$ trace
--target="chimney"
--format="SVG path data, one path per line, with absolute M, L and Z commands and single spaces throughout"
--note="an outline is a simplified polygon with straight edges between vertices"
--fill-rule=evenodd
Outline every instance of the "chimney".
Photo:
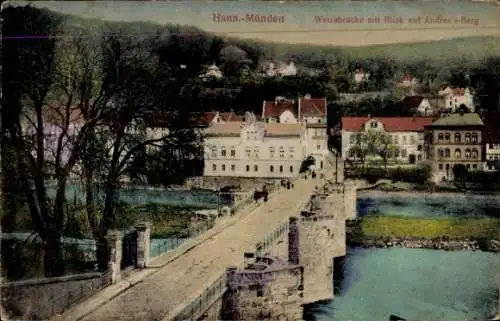
M 248 269 L 249 268 L 251 264 L 255 263 L 255 253 L 251 252 L 245 252 L 244 255 L 244 269 Z

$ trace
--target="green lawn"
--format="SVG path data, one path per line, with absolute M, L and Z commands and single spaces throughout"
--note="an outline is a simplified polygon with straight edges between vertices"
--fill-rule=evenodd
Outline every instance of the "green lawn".
M 492 218 L 469 218 L 465 219 L 455 218 L 419 218 L 391 216 L 377 216 L 375 217 L 366 217 L 362 218 L 360 224 L 361 232 L 364 237 L 401 237 L 427 239 L 432 239 L 442 237 L 447 237 L 453 239 L 476 239 L 480 238 L 499 239 L 499 220 Z

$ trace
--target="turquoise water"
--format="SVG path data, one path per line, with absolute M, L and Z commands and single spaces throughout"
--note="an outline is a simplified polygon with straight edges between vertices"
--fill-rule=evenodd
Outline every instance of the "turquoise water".
M 358 216 L 385 214 L 385 215 L 422 216 L 459 217 L 457 216 L 490 217 L 499 217 L 500 199 L 494 196 L 489 196 L 465 194 L 444 194 L 437 195 L 422 193 L 405 194 L 372 192 L 359 192 L 357 203 Z
M 460 321 L 485 320 L 495 314 L 498 306 L 498 287 L 500 267 L 497 254 L 481 252 L 449 252 L 433 250 L 392 248 L 388 249 L 360 249 L 351 249 L 344 260 L 343 277 L 336 277 L 336 285 L 338 292 L 332 302 L 325 304 L 314 304 L 306 307 L 305 319 L 321 321 L 387 321 L 392 313 L 410 321 Z

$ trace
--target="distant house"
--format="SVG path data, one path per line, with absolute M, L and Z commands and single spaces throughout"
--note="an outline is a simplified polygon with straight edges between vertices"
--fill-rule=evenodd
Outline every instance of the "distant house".
M 389 92 L 379 91 L 375 91 L 373 92 L 351 93 L 339 93 L 337 99 L 336 98 L 336 103 L 343 104 L 347 104 L 351 103 L 362 102 L 363 100 L 372 99 L 383 99 L 391 95 L 390 94 Z
M 207 70 L 204 74 L 200 75 L 201 78 L 205 80 L 215 79 L 219 79 L 223 77 L 223 75 L 219 68 L 214 64 L 213 64 L 209 66 L 208 65 Z
M 271 77 L 277 77 L 275 76 L 282 77 L 293 76 L 297 74 L 297 69 L 294 63 L 291 60 L 287 63 L 278 63 L 273 61 L 268 63 L 265 72 L 266 76 Z
M 354 74 L 354 82 L 357 84 L 368 81 L 370 74 L 366 72 L 365 73 L 363 69 L 356 69 L 355 73 Z
M 430 104 L 429 100 L 425 98 L 422 96 L 408 96 L 404 98 L 402 102 L 405 109 L 422 116 L 429 116 L 433 114 L 434 114 L 434 110 Z
M 474 96 L 469 88 L 453 88 L 447 85 L 444 85 L 439 88 L 438 94 L 444 101 L 444 105 L 447 110 L 452 113 L 456 113 L 461 105 L 465 105 L 468 108 L 469 112 L 475 112 Z
M 410 75 L 405 75 L 399 78 L 395 83 L 395 87 L 402 88 L 413 88 L 419 85 L 418 79 Z

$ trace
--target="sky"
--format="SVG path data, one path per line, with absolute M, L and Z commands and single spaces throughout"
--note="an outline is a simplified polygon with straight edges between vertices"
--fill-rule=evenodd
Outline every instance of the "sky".
M 492 2 L 477 1 L 473 2 L 444 1 L 385 2 L 371 1 L 312 1 L 306 2 L 262 1 L 144 1 L 140 2 L 130 1 L 35 1 L 31 2 L 11 1 L 14 5 L 29 4 L 64 13 L 113 21 L 147 21 L 163 24 L 193 25 L 210 32 L 244 38 L 249 38 L 277 42 L 327 45 L 356 46 L 379 44 L 420 42 L 472 36 L 500 35 L 500 1 Z M 272 21 L 256 22 L 255 16 L 268 17 Z

